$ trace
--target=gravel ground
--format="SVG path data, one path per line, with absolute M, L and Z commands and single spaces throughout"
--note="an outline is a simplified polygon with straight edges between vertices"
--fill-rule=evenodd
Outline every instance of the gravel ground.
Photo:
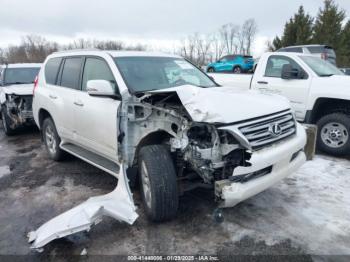
M 147 221 L 140 200 L 138 192 L 134 192 L 135 202 L 138 207 L 139 219 L 131 226 L 106 218 L 88 233 L 80 233 L 70 237 L 54 241 L 46 246 L 42 254 L 30 250 L 26 235 L 29 231 L 34 230 L 51 218 L 93 196 L 104 194 L 113 190 L 117 184 L 117 179 L 73 157 L 69 157 L 64 161 L 59 163 L 51 161 L 47 156 L 38 132 L 34 129 L 28 129 L 13 137 L 6 137 L 0 127 L 0 255 L 30 255 L 35 258 L 45 255 L 59 256 L 78 255 L 85 249 L 89 255 L 162 255 L 179 254 L 188 255 L 205 254 L 218 255 L 223 258 L 233 255 L 257 255 L 282 257 L 284 261 L 313 261 L 338 260 L 348 261 L 349 257 L 339 257 L 339 255 L 350 255 L 350 164 L 349 160 L 318 155 L 314 160 L 307 163 L 297 172 L 273 187 L 233 208 L 224 210 L 225 221 L 219 225 L 213 220 L 212 213 L 216 206 L 213 200 L 212 192 L 203 190 L 194 191 L 183 196 L 180 201 L 180 208 L 177 218 L 171 222 L 156 224 Z M 336 255 L 322 258 L 316 255 Z

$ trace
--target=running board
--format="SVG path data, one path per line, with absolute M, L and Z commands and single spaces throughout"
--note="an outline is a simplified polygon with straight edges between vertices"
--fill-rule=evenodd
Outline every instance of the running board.
M 65 151 L 71 154 L 104 171 L 118 178 L 119 172 L 119 165 L 101 156 L 82 148 L 73 144 L 70 143 L 60 144 L 60 148 Z

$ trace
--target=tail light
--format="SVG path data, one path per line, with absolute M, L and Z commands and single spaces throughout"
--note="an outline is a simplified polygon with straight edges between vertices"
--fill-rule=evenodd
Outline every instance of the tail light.
M 321 57 L 323 60 L 327 60 L 328 58 L 328 54 L 327 53 L 323 53 L 322 52 Z
M 38 74 L 35 78 L 34 82 L 33 93 L 33 97 L 35 92 L 35 91 L 38 86 L 38 79 L 39 81 Z

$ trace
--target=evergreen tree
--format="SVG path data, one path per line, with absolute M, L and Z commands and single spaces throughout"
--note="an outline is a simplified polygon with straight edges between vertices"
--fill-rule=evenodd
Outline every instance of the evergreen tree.
M 340 46 L 338 49 L 337 55 L 338 65 L 341 67 L 350 67 L 350 22 L 349 20 L 342 31 L 341 36 Z
M 300 6 L 297 13 L 291 18 L 289 20 L 285 25 L 283 34 L 281 38 L 277 37 L 272 41 L 273 49 L 277 50 L 282 47 L 294 45 L 308 44 L 311 43 L 312 38 L 313 22 L 313 18 L 308 14 L 306 14 L 303 6 Z
M 341 43 L 342 23 L 345 18 L 345 11 L 339 8 L 337 4 L 334 3 L 334 0 L 325 0 L 323 9 L 320 9 L 315 23 L 314 28 L 313 42 L 316 44 L 326 44 L 331 46 L 337 51 L 340 47 Z

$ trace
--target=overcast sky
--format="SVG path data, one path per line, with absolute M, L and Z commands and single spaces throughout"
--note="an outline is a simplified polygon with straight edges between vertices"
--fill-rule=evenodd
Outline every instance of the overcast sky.
M 36 34 L 44 36 L 48 40 L 53 40 L 65 43 L 77 38 L 84 37 L 91 39 L 120 39 L 129 43 L 142 42 L 156 48 L 172 50 L 178 41 L 187 35 L 196 32 L 205 34 L 216 31 L 220 26 L 226 23 L 242 24 L 247 18 L 256 18 L 259 29 L 253 49 L 256 56 L 265 50 L 265 41 L 281 34 L 284 24 L 297 10 L 299 5 L 303 4 L 307 12 L 312 15 L 316 15 L 324 0 L 250 0 L 246 1 L 238 0 L 99 0 L 95 1 L 81 0 L 0 0 L 0 47 L 19 43 L 22 36 L 29 34 Z M 338 4 L 350 15 L 350 0 L 335 0 Z

